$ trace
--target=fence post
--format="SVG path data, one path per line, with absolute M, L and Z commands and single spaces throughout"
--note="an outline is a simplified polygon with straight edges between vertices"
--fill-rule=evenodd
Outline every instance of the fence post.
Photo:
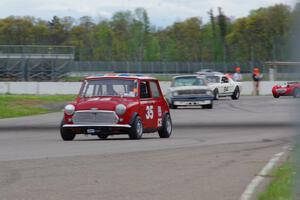
M 23 70 L 22 69 L 23 77 L 23 81 L 28 81 L 28 67 L 26 59 L 24 58 L 21 63 L 21 66 Z

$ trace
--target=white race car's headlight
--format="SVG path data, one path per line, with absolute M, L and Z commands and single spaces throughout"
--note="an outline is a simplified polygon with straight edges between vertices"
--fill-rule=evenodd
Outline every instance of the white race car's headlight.
M 116 110 L 117 115 L 121 115 L 125 114 L 126 110 L 126 106 L 122 104 L 118 104 L 116 107 L 115 112 Z
M 73 115 L 75 111 L 75 106 L 71 104 L 69 104 L 65 106 L 64 111 L 67 115 Z
M 178 96 L 178 92 L 172 92 L 172 96 Z

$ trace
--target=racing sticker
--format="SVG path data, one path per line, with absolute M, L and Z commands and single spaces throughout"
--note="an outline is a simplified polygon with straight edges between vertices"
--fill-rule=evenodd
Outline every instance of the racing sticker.
M 162 111 L 161 106 L 159 106 L 157 107 L 158 113 L 158 117 L 161 117 L 162 115 Z
M 146 107 L 146 119 L 153 119 L 154 115 L 153 109 L 153 105 L 150 105 Z
M 227 86 L 224 87 L 224 92 L 225 92 L 229 91 L 229 87 Z
M 158 125 L 156 126 L 161 127 L 162 125 L 162 118 L 158 118 Z

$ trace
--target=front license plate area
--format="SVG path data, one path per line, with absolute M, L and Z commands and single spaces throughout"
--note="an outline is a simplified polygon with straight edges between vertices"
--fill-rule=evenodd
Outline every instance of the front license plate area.
M 286 92 L 286 90 L 282 89 L 277 89 L 276 92 L 280 94 L 282 94 Z
M 206 105 L 211 103 L 211 101 L 209 100 L 205 100 L 203 101 L 190 101 L 186 102 L 176 101 L 175 100 L 174 105 L 183 106 L 191 106 L 202 105 Z
M 96 132 L 96 130 L 94 129 L 87 129 L 87 134 L 95 134 Z

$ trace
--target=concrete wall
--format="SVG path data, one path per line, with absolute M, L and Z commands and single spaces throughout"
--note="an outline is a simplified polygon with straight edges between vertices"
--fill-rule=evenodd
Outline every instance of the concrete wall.
M 263 95 L 271 95 L 272 93 L 272 87 L 276 84 L 283 84 L 286 82 L 282 81 L 262 81 L 260 84 L 260 94 Z M 247 82 L 242 82 L 242 90 L 241 94 L 244 95 L 252 95 L 253 91 L 253 82 L 249 81 L 245 81 Z M 170 82 L 160 82 L 161 86 L 161 88 L 165 91 L 170 86 Z
M 77 94 L 80 88 L 81 84 L 80 82 L 0 82 L 0 94 L 6 93 L 15 94 L 50 94 L 48 95 L 57 94 Z
M 46 94 L 50 95 L 57 94 L 77 94 L 80 88 L 81 82 L 0 82 L 0 94 L 6 94 L 4 93 L 15 94 L 42 94 L 40 95 Z M 279 81 L 264 81 L 261 82 L 260 91 L 261 95 L 270 95 L 272 87 L 276 84 L 282 84 L 285 82 Z M 253 90 L 253 82 L 243 82 L 242 91 L 242 95 L 251 95 Z M 163 91 L 166 91 L 169 86 L 170 86 L 170 82 L 160 82 L 161 87 Z

